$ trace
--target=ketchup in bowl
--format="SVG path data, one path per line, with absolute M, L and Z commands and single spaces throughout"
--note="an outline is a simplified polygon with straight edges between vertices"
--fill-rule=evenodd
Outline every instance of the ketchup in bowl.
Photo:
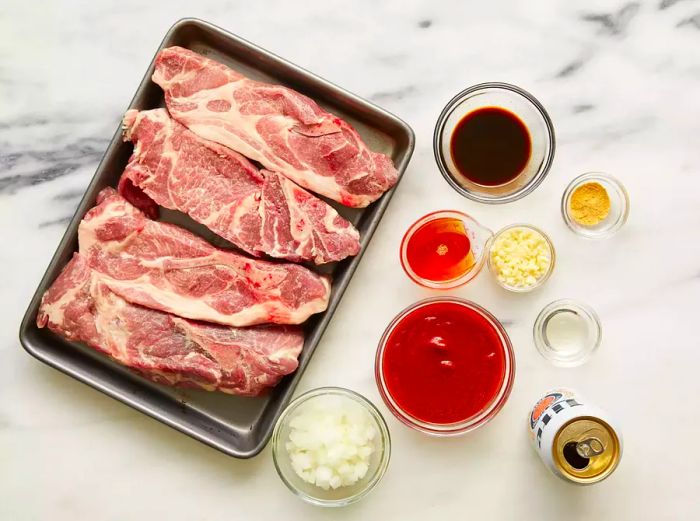
M 426 299 L 410 307 L 397 316 L 384 333 L 377 354 L 375 369 L 376 380 L 384 401 L 397 418 L 409 426 L 433 434 L 458 434 L 474 429 L 492 418 L 504 404 L 511 389 L 514 373 L 514 360 L 511 344 L 503 327 L 488 311 L 467 300 L 452 297 Z

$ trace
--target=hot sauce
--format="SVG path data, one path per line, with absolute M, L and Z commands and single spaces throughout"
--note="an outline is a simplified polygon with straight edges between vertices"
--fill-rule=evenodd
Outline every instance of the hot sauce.
M 464 223 L 459 219 L 451 217 L 440 217 L 427 222 L 417 229 L 410 238 L 406 248 L 406 259 L 410 267 L 418 277 L 435 282 L 441 282 L 453 280 L 463 275 L 472 268 L 475 263 L 474 256 L 471 250 L 471 245 L 465 229 Z
M 403 412 L 420 421 L 432 424 L 451 424 L 466 421 L 486 410 L 494 401 L 506 384 L 506 350 L 503 339 L 494 325 L 484 314 L 459 302 L 446 300 L 433 302 L 418 307 L 401 318 L 388 335 L 379 364 L 387 393 Z

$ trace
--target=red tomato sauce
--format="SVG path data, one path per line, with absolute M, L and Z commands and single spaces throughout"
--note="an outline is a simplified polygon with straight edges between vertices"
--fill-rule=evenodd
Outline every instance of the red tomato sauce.
M 493 402 L 504 382 L 506 369 L 506 353 L 500 336 L 494 325 L 478 311 L 454 302 L 435 302 L 418 308 L 407 315 L 397 324 L 387 339 L 381 363 L 381 369 L 387 391 L 398 406 L 407 414 L 423 422 L 435 424 L 448 424 L 462 422 L 482 412 Z
M 475 263 L 474 256 L 471 252 L 471 245 L 462 220 L 451 217 L 441 217 L 430 221 L 419 227 L 409 239 L 406 248 L 406 259 L 410 267 L 418 277 L 435 282 L 443 282 L 455 279 L 463 275 L 471 269 Z

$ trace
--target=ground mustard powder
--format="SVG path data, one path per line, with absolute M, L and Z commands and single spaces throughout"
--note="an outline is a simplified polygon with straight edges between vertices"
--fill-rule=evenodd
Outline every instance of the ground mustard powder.
M 570 199 L 569 210 L 572 219 L 582 226 L 593 226 L 604 220 L 608 215 L 610 211 L 610 199 L 607 190 L 600 184 L 596 182 L 590 182 L 582 185 L 575 189 Z

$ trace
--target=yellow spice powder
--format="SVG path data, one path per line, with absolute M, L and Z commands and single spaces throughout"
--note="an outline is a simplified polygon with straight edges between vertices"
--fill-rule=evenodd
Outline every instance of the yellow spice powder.
M 578 187 L 573 193 L 570 200 L 569 209 L 570 215 L 578 224 L 586 226 L 593 226 L 604 220 L 608 215 L 610 211 L 610 199 L 607 190 L 600 183 L 594 182 L 589 182 Z

